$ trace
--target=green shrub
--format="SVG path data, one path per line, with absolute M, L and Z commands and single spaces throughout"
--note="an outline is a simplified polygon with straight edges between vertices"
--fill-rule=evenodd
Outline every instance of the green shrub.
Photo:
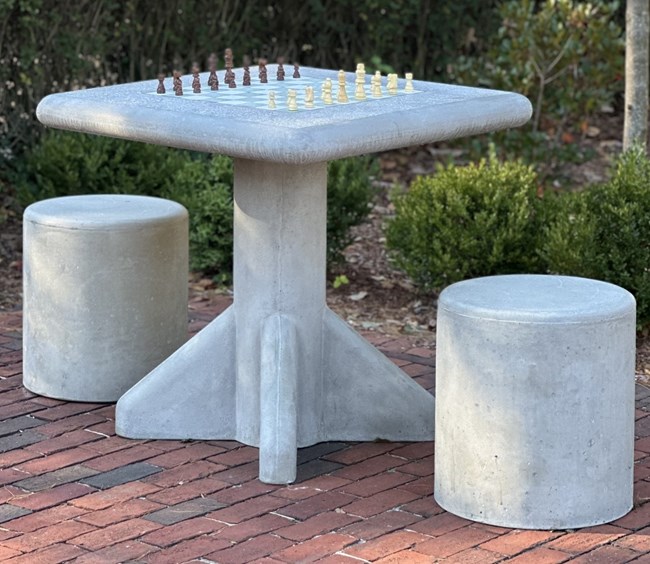
M 489 160 L 463 167 L 450 166 L 441 169 L 434 175 L 416 179 L 407 192 L 395 200 L 396 215 L 387 227 L 387 243 L 397 265 L 407 272 L 415 282 L 424 289 L 437 291 L 449 284 L 468 278 L 495 274 L 538 271 L 541 267 L 536 253 L 540 224 L 542 219 L 539 200 L 536 196 L 536 176 L 532 168 L 517 162 L 499 163 L 492 154 Z
M 561 198 L 562 206 L 554 222 L 548 227 L 542 252 L 552 272 L 593 278 L 611 282 L 629 290 L 637 299 L 637 317 L 639 325 L 650 324 L 650 161 L 642 149 L 635 148 L 623 154 L 616 163 L 611 180 L 601 185 L 594 186 L 583 192 L 565 195 Z
M 233 214 L 233 171 L 231 158 L 219 155 L 211 156 L 157 146 L 103 137 L 51 130 L 26 157 L 21 168 L 14 176 L 20 202 L 24 206 L 41 199 L 74 194 L 121 193 L 158 196 L 178 201 L 188 209 L 190 217 L 190 256 L 192 269 L 218 275 L 223 282 L 229 280 L 232 270 Z M 328 171 L 328 261 L 340 260 L 342 249 L 350 243 L 350 228 L 359 223 L 367 216 L 373 195 L 370 178 L 377 170 L 376 160 L 366 157 L 337 161 L 330 164 Z
M 188 153 L 158 146 L 55 130 L 49 130 L 42 140 L 26 157 L 16 179 L 19 201 L 24 206 L 41 199 L 65 195 L 104 193 L 124 193 L 146 195 L 160 195 L 172 181 L 178 170 L 191 158 Z
M 498 0 L 459 0 L 455 2 L 436 3 L 414 0 L 308 0 L 214 2 L 210 0 L 177 0 L 173 2 L 153 2 L 149 0 L 82 2 L 71 0 L 0 0 L 0 149 L 6 145 L 16 156 L 35 141 L 42 130 L 35 121 L 35 105 L 46 95 L 54 92 L 154 78 L 160 71 L 169 74 L 175 69 L 188 71 L 196 60 L 205 68 L 210 51 L 216 51 L 223 66 L 223 49 L 233 47 L 237 66 L 247 54 L 255 61 L 262 56 L 274 62 L 278 56 L 310 66 L 352 70 L 358 61 L 365 61 L 371 67 L 393 68 L 397 72 L 413 71 L 417 78 L 440 78 L 452 54 L 481 47 L 484 34 L 495 27 L 494 7 Z
M 356 157 L 330 162 L 328 166 L 328 186 L 327 199 L 328 203 L 327 218 L 327 235 L 328 253 L 327 257 L 329 263 L 341 262 L 343 257 L 342 252 L 352 241 L 350 231 L 351 227 L 360 224 L 368 215 L 374 195 L 371 183 L 371 178 L 379 173 L 378 161 L 370 157 Z
M 231 280 L 232 266 L 233 224 L 233 170 L 231 158 L 215 154 L 211 159 L 197 159 L 189 160 L 176 172 L 173 185 L 167 185 L 163 196 L 181 203 L 188 209 L 190 220 L 190 266 L 192 270 L 207 272 L 218 276 L 221 282 L 227 283 Z

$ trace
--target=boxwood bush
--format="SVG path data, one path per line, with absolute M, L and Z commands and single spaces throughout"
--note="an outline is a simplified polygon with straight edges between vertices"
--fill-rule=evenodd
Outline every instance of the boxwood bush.
M 539 271 L 542 267 L 537 252 L 542 216 L 541 204 L 536 195 L 537 186 L 536 175 L 532 168 L 519 162 L 499 163 L 493 154 L 489 159 L 464 167 L 451 166 L 439 169 L 436 174 L 415 179 L 407 192 L 395 198 L 395 218 L 387 226 L 387 243 L 395 262 L 423 289 L 437 291 L 449 284 L 468 278 L 496 274 Z
M 613 169 L 611 179 L 607 182 L 579 193 L 563 195 L 560 199 L 562 204 L 554 220 L 546 230 L 541 252 L 551 272 L 600 279 L 616 284 L 630 291 L 637 299 L 637 319 L 640 326 L 650 324 L 650 160 L 642 148 L 634 148 L 620 156 Z
M 74 194 L 121 193 L 158 196 L 178 201 L 188 209 L 190 216 L 190 246 L 191 268 L 215 275 L 227 281 L 232 270 L 233 166 L 230 158 L 218 155 L 211 156 L 152 145 L 96 136 L 52 130 L 48 132 L 22 162 L 14 177 L 20 203 L 24 206 L 41 199 Z M 350 228 L 359 223 L 367 216 L 373 196 L 371 177 L 377 170 L 376 162 L 370 157 L 346 159 L 330 163 L 328 170 L 328 261 L 340 260 L 342 251 L 350 242 Z

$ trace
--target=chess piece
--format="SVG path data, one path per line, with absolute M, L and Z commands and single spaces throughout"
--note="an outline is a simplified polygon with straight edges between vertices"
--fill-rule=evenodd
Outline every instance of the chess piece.
M 233 60 L 233 56 L 231 48 L 227 48 L 224 53 L 225 71 L 224 82 L 229 85 L 232 89 L 231 82 L 234 82 L 234 73 L 232 72 Z
M 228 83 L 228 87 L 231 88 L 236 88 L 236 79 L 235 74 L 231 69 L 230 74 L 230 80 Z
M 381 80 L 381 75 L 380 71 L 376 71 L 374 75 L 371 80 L 372 88 L 372 96 L 376 98 L 382 97 Z
M 299 66 L 298 63 L 294 63 L 294 70 L 293 77 L 294 79 L 298 78 L 302 78 L 301 77 L 299 70 Z
M 411 73 L 407 73 L 405 74 L 406 82 L 404 90 L 404 91 L 408 93 L 412 93 L 414 92 L 413 81 L 413 74 Z
M 287 104 L 288 110 L 292 111 L 296 111 L 298 110 L 297 99 L 297 93 L 295 89 L 289 89 L 287 95 Z
M 397 94 L 398 90 L 398 75 L 394 73 L 392 73 L 388 75 L 388 81 L 387 85 L 388 91 L 390 95 L 394 95 Z
M 182 81 L 180 73 L 181 72 L 175 71 L 173 73 L 173 90 L 176 96 L 182 96 L 183 94 L 183 90 Z
M 208 84 L 210 87 L 212 91 L 213 91 L 219 90 L 219 82 L 217 74 L 215 70 L 211 70 L 210 75 L 208 79 Z
M 276 109 L 275 95 L 275 91 L 270 91 L 268 95 L 268 108 L 271 109 Z
M 259 59 L 259 79 L 260 83 L 264 84 L 268 83 L 266 64 L 268 62 L 264 59 Z
M 324 83 L 322 89 L 322 97 L 324 104 L 329 105 L 333 103 L 332 96 L 332 83 L 331 79 L 327 78 Z
M 243 82 L 242 81 L 243 86 L 251 86 L 251 83 L 250 70 L 248 65 L 244 65 L 244 69 Z
M 213 92 L 219 89 L 219 82 L 218 77 L 216 72 L 217 62 L 217 56 L 213 52 L 210 56 L 208 61 L 210 73 L 207 83 L 210 87 Z
M 161 74 L 158 75 L 158 79 L 159 83 L 157 89 L 157 94 L 165 94 L 166 92 L 164 84 L 165 75 L 161 73 Z
M 198 94 L 202 93 L 201 92 L 201 87 L 200 80 L 199 69 L 197 65 L 194 65 L 192 69 L 193 77 L 192 87 L 193 89 L 193 93 Z
M 278 64 L 276 78 L 279 81 L 284 81 L 285 77 L 285 71 L 283 65 L 283 61 L 282 59 L 278 59 Z
M 365 87 L 365 67 L 363 63 L 359 63 L 356 68 L 355 89 L 355 99 L 362 100 L 366 98 Z
M 314 90 L 312 86 L 307 86 L 305 90 L 305 108 L 309 109 L 313 109 L 314 107 Z
M 346 90 L 346 82 L 345 71 L 339 69 L 338 76 L 338 88 L 337 103 L 346 103 L 349 101 Z

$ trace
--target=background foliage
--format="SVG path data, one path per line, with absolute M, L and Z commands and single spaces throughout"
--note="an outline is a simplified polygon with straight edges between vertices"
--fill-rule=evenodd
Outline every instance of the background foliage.
M 19 202 L 23 207 L 41 199 L 69 195 L 103 193 L 119 193 L 156 196 L 178 201 L 188 209 L 190 217 L 190 248 L 191 268 L 215 275 L 223 282 L 228 282 L 232 271 L 233 213 L 233 170 L 231 158 L 219 155 L 212 156 L 147 144 L 56 130 L 50 130 L 24 158 L 20 169 L 12 175 Z M 371 157 L 341 159 L 328 165 L 328 180 L 327 257 L 330 262 L 340 260 L 342 251 L 351 242 L 349 229 L 366 218 L 374 193 L 371 183 L 372 177 L 378 170 L 376 161 Z
M 280 54 L 288 60 L 321 67 L 353 69 L 356 62 L 364 60 L 370 69 L 378 66 L 389 67 L 401 73 L 411 69 L 420 78 L 440 77 L 451 58 L 459 52 L 468 52 L 480 45 L 481 38 L 496 24 L 493 8 L 497 0 L 461 0 L 443 3 L 419 0 L 286 0 L 275 2 L 256 0 L 172 0 L 161 2 L 145 0 L 0 0 L 0 148 L 20 152 L 21 145 L 33 143 L 34 108 L 43 96 L 57 91 L 153 78 L 160 72 L 169 72 L 173 69 L 188 71 L 195 60 L 205 66 L 208 55 L 214 50 L 221 58 L 225 47 L 233 47 L 238 65 L 246 54 L 254 60 L 261 55 L 274 61 Z
M 452 283 L 469 278 L 494 274 L 538 271 L 540 267 L 536 252 L 541 225 L 538 200 L 536 196 L 536 176 L 532 168 L 519 162 L 499 163 L 493 154 L 490 159 L 464 167 L 450 166 L 439 170 L 435 175 L 420 177 L 413 182 L 408 191 L 395 199 L 396 216 L 387 229 L 387 245 L 392 249 L 396 264 L 405 270 L 422 289 L 437 291 Z

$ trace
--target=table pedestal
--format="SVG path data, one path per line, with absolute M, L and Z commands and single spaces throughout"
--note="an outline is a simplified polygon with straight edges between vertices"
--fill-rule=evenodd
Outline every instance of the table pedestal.
M 434 398 L 328 309 L 325 303 L 327 164 L 288 165 L 237 159 L 235 163 L 234 214 L 234 304 L 125 394 L 117 403 L 116 428 L 118 435 L 133 438 L 168 439 L 231 439 L 260 448 L 260 480 L 270 483 L 290 483 L 296 479 L 296 448 L 332 440 L 367 441 L 377 440 L 408 441 L 433 440 L 434 430 Z

